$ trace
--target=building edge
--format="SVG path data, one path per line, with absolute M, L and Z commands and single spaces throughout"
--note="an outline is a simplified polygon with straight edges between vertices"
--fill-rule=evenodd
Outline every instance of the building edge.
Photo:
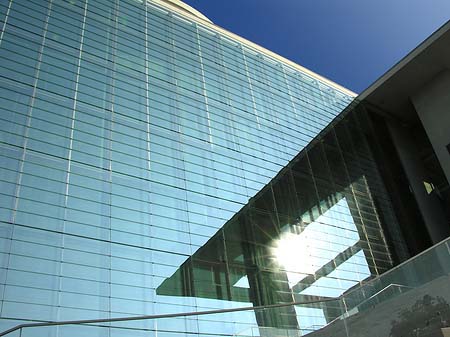
M 227 30 L 219 25 L 215 24 L 198 11 L 187 5 L 179 6 L 178 2 L 174 3 L 173 0 L 145 0 L 149 3 L 153 3 L 173 12 L 175 12 L 179 15 L 188 18 L 196 23 L 213 30 L 223 35 L 243 44 L 253 50 L 262 53 L 266 56 L 268 56 L 310 76 L 315 79 L 320 81 L 325 84 L 326 84 L 344 94 L 356 98 L 358 94 L 336 83 L 331 80 L 308 69 L 255 43 Z M 191 8 L 192 10 L 183 9 L 184 6 Z
M 450 19 L 446 23 L 441 26 L 436 30 L 429 36 L 424 39 L 421 43 L 414 48 L 405 56 L 396 63 L 382 75 L 378 78 L 370 85 L 358 95 L 358 99 L 362 101 L 368 97 L 389 80 L 408 64 L 415 59 L 415 58 L 426 50 L 436 41 L 443 36 L 446 32 L 450 30 Z

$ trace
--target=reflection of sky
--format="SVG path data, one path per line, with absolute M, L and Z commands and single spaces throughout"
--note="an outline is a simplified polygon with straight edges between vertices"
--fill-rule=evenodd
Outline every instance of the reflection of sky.
M 250 288 L 250 287 L 247 276 L 245 275 L 236 282 L 233 286 L 235 287 L 246 288 Z
M 198 331 L 220 331 L 220 334 L 229 335 L 236 335 L 236 332 L 248 330 L 249 328 L 258 326 L 256 318 L 255 311 L 251 310 L 245 311 L 213 314 L 200 316 L 198 322 Z M 196 297 L 196 305 L 197 303 L 196 311 L 219 309 L 217 308 L 226 309 L 232 309 L 247 306 L 251 306 L 252 304 L 248 302 L 243 302 L 223 300 L 203 298 Z M 178 331 L 186 331 L 181 329 Z M 214 329 L 211 327 L 217 327 Z
M 347 201 L 344 197 L 315 221 L 311 223 L 299 234 L 287 232 L 281 235 L 274 252 L 279 262 L 286 270 L 289 284 L 291 288 L 307 276 L 314 273 L 320 268 L 334 259 L 336 255 L 353 246 L 359 241 L 359 237 L 356 226 L 351 215 Z M 329 297 L 336 297 L 359 282 L 370 276 L 370 271 L 366 260 L 363 251 L 360 251 L 341 264 L 325 277 L 321 277 L 310 286 L 302 291 L 301 294 Z M 244 276 L 235 283 L 234 287 L 249 288 L 248 277 Z
M 282 267 L 286 269 L 289 284 L 291 288 L 307 276 L 314 273 L 319 269 L 334 259 L 338 254 L 355 245 L 360 240 L 357 228 L 353 220 L 347 201 L 343 198 L 298 234 L 289 232 L 283 233 L 277 243 L 274 254 Z M 361 281 L 370 276 L 370 271 L 363 250 L 358 252 L 335 268 L 331 273 L 318 279 L 311 285 L 299 293 L 299 294 L 328 297 L 337 297 Z M 296 313 L 299 318 L 299 323 L 302 328 L 302 333 L 309 333 L 327 324 L 323 309 L 295 306 Z M 242 278 L 234 286 L 245 286 L 246 279 Z
M 371 275 L 366 261 L 364 255 L 363 251 L 360 251 L 352 257 L 340 265 L 332 272 L 325 277 L 320 278 L 307 288 L 302 291 L 301 294 L 308 295 L 312 295 L 328 297 L 335 297 L 339 296 L 345 291 Z
M 323 267 L 333 261 L 341 253 L 358 244 L 360 238 L 346 199 L 342 199 L 312 222 L 303 227 L 300 223 L 298 228 L 291 224 L 285 225 L 285 230 L 276 241 L 272 253 L 286 273 L 290 289 L 292 289 L 307 276 L 314 275 Z M 306 295 L 326 297 L 337 297 L 361 281 L 370 276 L 370 272 L 363 250 L 356 250 L 355 254 L 343 262 L 339 263 L 328 275 L 319 278 L 303 290 L 298 290 L 300 295 Z M 221 330 L 231 334 L 236 331 L 242 331 L 250 326 L 257 326 L 255 312 L 247 312 L 244 314 L 236 313 L 213 315 L 199 321 L 199 330 L 204 325 L 206 329 L 216 324 L 220 325 Z M 327 324 L 323 309 L 304 306 L 296 306 L 295 308 L 302 334 L 311 332 Z M 220 307 L 224 309 L 243 306 L 249 303 L 196 297 L 197 310 Z M 232 286 L 246 289 L 250 288 L 248 278 L 245 274 Z M 235 260 L 242 260 L 242 256 L 238 256 Z
M 347 290 L 371 275 L 363 251 L 360 251 L 343 263 L 341 264 L 332 272 L 325 277 L 320 278 L 307 288 L 300 292 L 300 294 L 307 295 L 311 295 L 329 297 L 338 297 Z M 299 318 L 299 323 L 302 329 L 302 333 L 306 334 L 326 325 L 326 322 L 323 310 L 319 308 L 295 307 L 297 315 Z
M 308 276 L 316 274 L 319 269 L 333 261 L 339 254 L 356 245 L 360 240 L 357 228 L 352 217 L 347 200 L 343 198 L 323 214 L 318 216 L 316 220 L 301 228 L 290 224 L 285 226 L 285 230 L 277 240 L 272 253 L 277 259 L 280 265 L 286 272 L 289 284 L 291 289 Z M 319 278 L 305 289 L 301 290 L 299 294 L 326 297 L 336 297 L 371 275 L 363 250 L 359 250 L 353 256 L 341 263 L 331 272 L 327 275 Z M 199 327 L 203 325 L 208 326 L 215 324 L 226 324 L 221 329 L 231 333 L 242 330 L 250 325 L 257 325 L 256 318 L 254 312 L 249 312 L 244 315 L 235 313 L 228 315 L 211 316 L 199 323 Z M 303 306 L 297 306 L 296 311 L 302 333 L 309 333 L 327 324 L 323 309 Z M 196 305 L 199 310 L 220 306 L 224 309 L 242 306 L 248 303 L 196 297 Z M 246 289 L 250 288 L 248 278 L 245 274 L 232 286 Z M 238 256 L 236 260 L 242 260 L 242 256 Z
M 296 315 L 299 317 L 299 326 L 300 324 L 302 334 L 306 334 L 317 329 L 327 324 L 326 319 L 322 308 L 314 308 L 298 306 L 295 306 Z
M 353 246 L 359 241 L 359 237 L 356 226 L 351 215 L 347 201 L 344 197 L 337 203 L 323 214 L 318 217 L 316 221 L 312 222 L 299 234 L 288 232 L 282 234 L 273 253 L 277 258 L 278 262 L 287 270 L 287 275 L 290 287 L 294 286 L 308 274 L 313 274 L 320 268 L 332 260 L 340 253 L 348 248 Z M 348 260 L 343 265 L 350 264 Z M 366 261 L 364 260 L 365 266 L 367 267 Z

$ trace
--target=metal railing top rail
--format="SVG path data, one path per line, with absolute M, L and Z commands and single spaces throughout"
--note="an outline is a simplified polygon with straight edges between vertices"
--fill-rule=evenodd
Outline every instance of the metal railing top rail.
M 133 316 L 110 318 L 96 319 L 78 320 L 56 321 L 51 321 L 19 324 L 11 328 L 0 333 L 0 337 L 4 336 L 15 331 L 25 328 L 40 327 L 52 326 L 73 325 L 105 323 L 129 321 L 158 319 L 196 316 L 226 313 L 255 310 L 260 310 L 277 308 L 296 305 L 301 305 L 314 304 L 326 302 L 339 301 L 343 297 L 339 296 L 340 297 L 335 297 L 317 300 L 297 302 L 283 303 L 261 306 L 254 306 L 225 309 L 219 309 L 203 311 L 186 312 L 167 314 L 149 315 Z

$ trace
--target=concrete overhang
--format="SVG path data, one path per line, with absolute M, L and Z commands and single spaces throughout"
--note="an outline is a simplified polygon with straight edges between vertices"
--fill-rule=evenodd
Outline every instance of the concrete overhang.
M 416 115 L 410 97 L 420 90 L 426 84 L 443 71 L 450 69 L 450 20 L 440 28 L 376 81 L 367 89 L 358 96 L 359 101 L 365 101 L 377 107 L 396 118 L 407 122 L 414 120 Z

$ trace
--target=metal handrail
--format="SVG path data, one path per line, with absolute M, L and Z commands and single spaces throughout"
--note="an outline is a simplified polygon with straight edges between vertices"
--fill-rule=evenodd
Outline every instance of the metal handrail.
M 90 324 L 99 323 L 104 323 L 128 321 L 143 320 L 157 319 L 181 317 L 197 316 L 204 315 L 226 313 L 244 311 L 269 309 L 297 305 L 303 305 L 334 301 L 341 300 L 342 296 L 330 298 L 318 300 L 297 302 L 283 303 L 270 305 L 250 307 L 243 307 L 227 309 L 220 309 L 204 311 L 187 312 L 168 314 L 150 315 L 134 316 L 111 318 L 80 320 L 56 321 L 20 324 L 0 333 L 0 337 L 4 336 L 15 331 L 25 328 L 54 326 Z

